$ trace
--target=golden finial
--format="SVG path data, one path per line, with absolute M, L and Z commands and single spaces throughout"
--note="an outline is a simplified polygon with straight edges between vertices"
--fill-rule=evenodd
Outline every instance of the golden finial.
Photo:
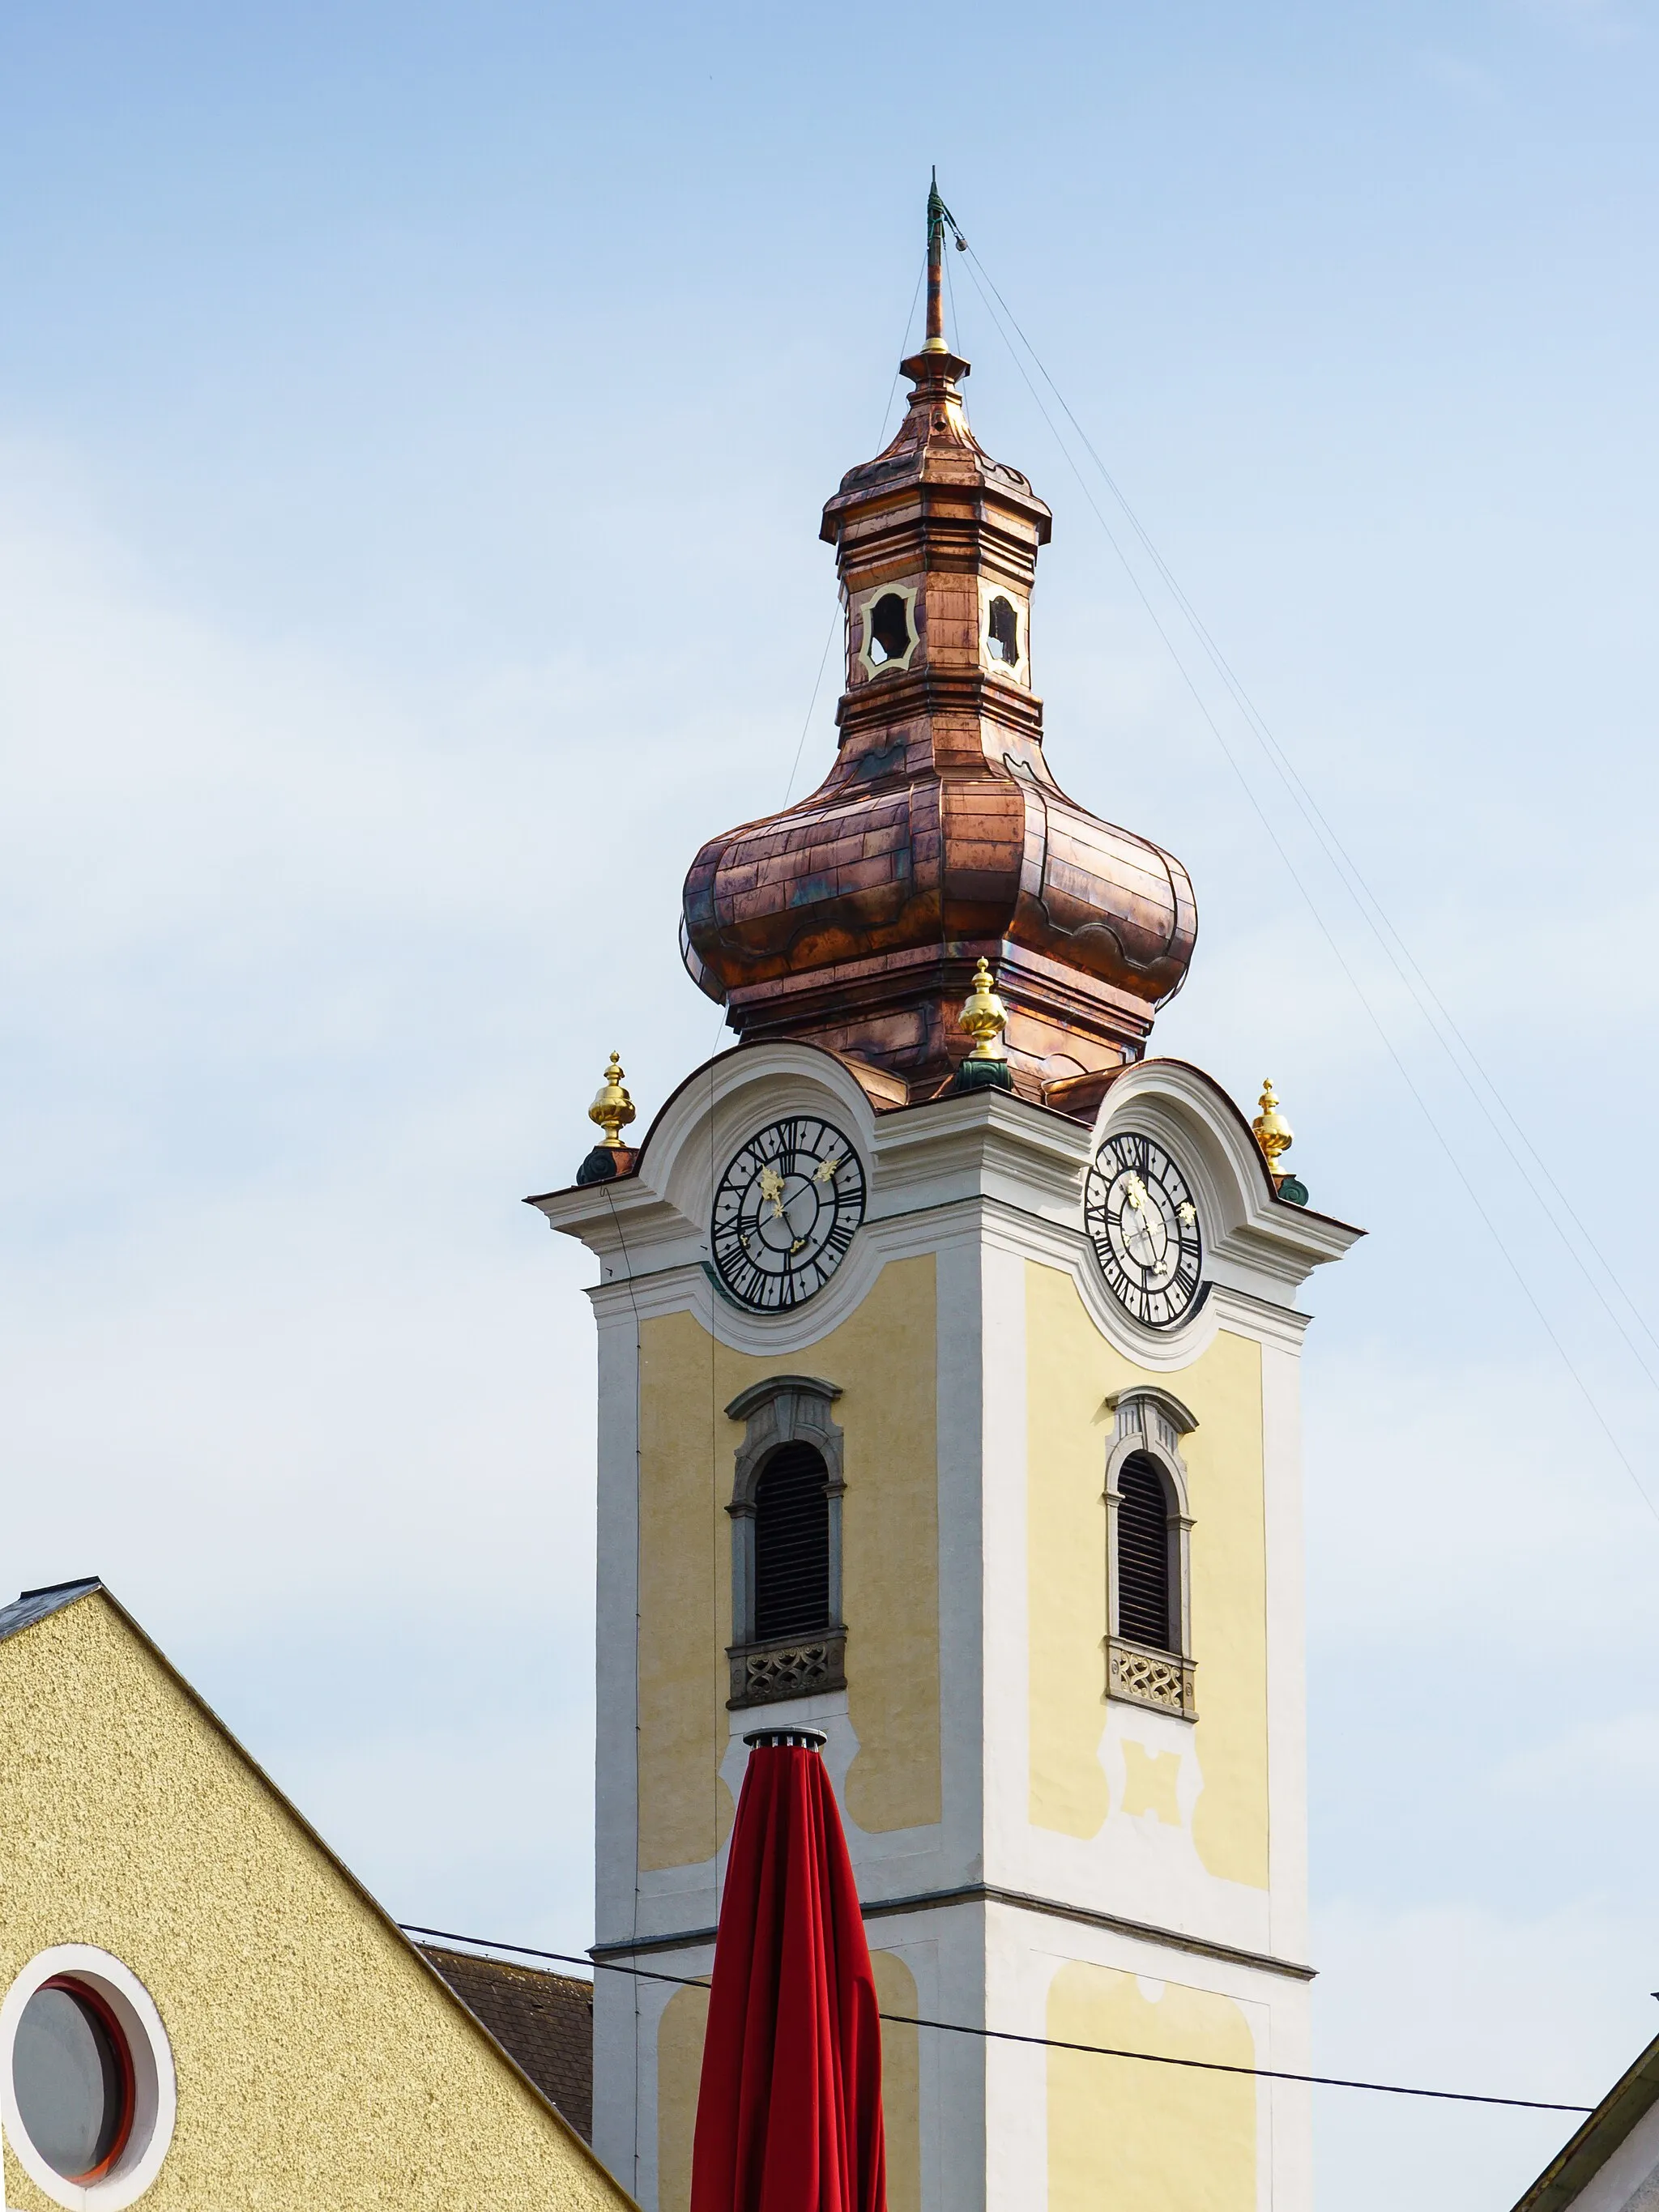
M 1291 1127 L 1279 1109 L 1279 1103 L 1271 1079 L 1264 1079 L 1259 1112 L 1251 1127 L 1277 1185 L 1290 1171 L 1279 1165 L 1281 1155 L 1290 1148 L 1294 1139 Z
M 612 1051 L 604 1080 L 588 1111 L 588 1118 L 600 1127 L 605 1146 L 620 1149 L 622 1143 L 620 1130 L 635 1119 L 635 1108 L 622 1079 L 624 1073 L 617 1053 Z
M 1000 1060 L 1004 1056 L 996 1048 L 996 1042 L 1007 1024 L 1006 1008 L 994 990 L 993 975 L 988 963 L 982 956 L 978 961 L 971 994 L 963 1005 L 960 1018 L 962 1028 L 975 1042 L 969 1058 L 977 1061 Z

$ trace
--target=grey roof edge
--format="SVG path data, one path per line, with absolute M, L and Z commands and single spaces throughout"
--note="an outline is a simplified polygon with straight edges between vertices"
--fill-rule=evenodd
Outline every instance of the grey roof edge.
M 24 1595 L 0 1611 L 0 1642 L 93 1593 L 100 1595 L 121 1623 L 247 1770 L 399 1948 L 416 1960 L 424 1978 L 519 2081 L 568 2141 L 580 2160 L 625 2206 L 636 2207 L 636 2201 L 544 2093 L 451 1987 L 434 1965 L 292 1801 L 100 1577 L 52 1586 Z
M 0 1608 L 0 1643 L 105 1586 L 96 1576 L 22 1591 L 15 1601 Z
M 1656 2103 L 1659 2103 L 1659 2038 L 1656 2036 L 1515 2205 L 1514 2212 L 1565 2212 Z

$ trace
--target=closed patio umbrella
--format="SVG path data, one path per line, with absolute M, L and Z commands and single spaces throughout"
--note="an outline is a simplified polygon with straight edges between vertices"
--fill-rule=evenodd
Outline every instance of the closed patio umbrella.
M 850 1863 L 817 1729 L 762 1730 L 744 1739 L 752 1747 L 737 1810 L 718 1929 L 694 2143 L 691 2212 L 886 2212 L 880 2037 L 875 1984 Z

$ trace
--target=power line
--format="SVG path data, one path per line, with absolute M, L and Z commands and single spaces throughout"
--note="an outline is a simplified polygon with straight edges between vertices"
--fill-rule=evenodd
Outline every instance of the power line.
M 1659 1342 L 1645 1317 L 1503 1095 L 1373 890 L 1277 736 L 1267 724 L 1103 460 L 978 256 L 963 245 L 1072 427 L 1276 773 L 1316 836 L 1362 917 L 1473 1099 L 1523 1180 L 1528 1180 L 1527 1167 L 1440 1027 L 1443 1023 L 1493 1102 L 1656 1354 Z M 1552 1226 L 1650 1382 L 1659 1389 L 1659 1375 L 1638 1346 L 1559 1221 L 1549 1213 Z
M 1077 2042 L 882 2011 L 878 2016 L 885 2022 L 1018 2045 L 1223 2074 L 1438 2100 L 1583 2115 L 1595 2109 L 1579 2105 L 1422 2087 L 1234 2064 Z M 678 1976 L 614 1962 L 399 1923 L 404 1933 L 568 1964 L 691 1988 L 709 1989 L 709 1978 Z
M 1026 368 L 988 294 L 988 289 L 1000 306 L 1006 317 L 1073 424 L 1077 427 L 1075 416 L 1060 392 L 1055 381 L 1003 301 L 987 270 L 981 283 L 981 271 L 984 269 L 979 255 L 969 247 L 951 217 L 958 241 L 961 242 L 969 261 L 969 273 L 994 325 L 1073 475 L 1075 477 L 1086 501 L 1253 811 L 1278 854 L 1324 941 L 1358 1001 L 1404 1085 L 1410 1095 L 1460 1183 L 1472 1206 L 1490 1236 L 1496 1249 L 1503 1259 L 1538 1322 L 1640 1498 L 1656 1522 L 1659 1522 L 1659 1509 L 1546 1310 L 1516 1261 L 1447 1136 L 1438 1122 L 1389 1034 L 1363 984 L 1339 945 L 1312 892 L 1291 859 L 1266 808 L 1257 796 L 1234 750 L 1178 651 L 1123 547 L 1091 490 L 1077 462 Z M 1659 1385 L 1659 1381 L 1592 1279 L 1591 1285 L 1651 1381 Z M 1113 480 L 1079 428 L 1078 434 L 1109 484 Z M 1146 534 L 1131 514 L 1135 527 L 1143 542 L 1150 546 Z M 1582 1270 L 1584 1263 L 1568 1241 L 1568 1249 Z M 1443 1040 L 1431 1021 L 1429 1024 L 1437 1039 L 1446 1049 Z M 1114 485 L 1111 487 L 1127 514 L 1131 512 Z M 1549 1217 L 1559 1235 L 1564 1235 L 1553 1214 Z M 1595 1255 L 1611 1276 L 1612 1271 L 1600 1254 Z M 1188 615 L 1195 629 L 1201 629 L 1195 616 Z M 1620 1293 L 1634 1311 L 1633 1303 L 1620 1288 Z M 1235 693 L 1236 700 L 1243 697 L 1243 686 Z M 1157 556 L 1161 573 L 1165 573 L 1160 556 Z M 1352 886 L 1346 884 L 1351 896 L 1356 896 Z M 1495 1087 L 1483 1076 L 1497 1097 Z M 1177 603 L 1184 597 L 1176 591 Z M 1412 987 L 1401 971 L 1408 989 Z M 1248 719 L 1255 710 L 1249 708 Z M 1399 963 L 1396 959 L 1394 963 L 1399 972 Z M 1370 924 L 1376 934 L 1376 923 Z M 1362 915 L 1366 909 L 1361 905 Z M 1384 950 L 1389 951 L 1385 940 Z

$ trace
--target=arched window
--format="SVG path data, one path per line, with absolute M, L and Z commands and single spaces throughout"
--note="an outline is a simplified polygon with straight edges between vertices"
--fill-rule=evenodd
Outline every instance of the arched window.
M 1116 1478 L 1120 1500 L 1116 1514 L 1118 1623 L 1121 1637 L 1155 1650 L 1173 1652 L 1179 1648 L 1174 1632 L 1177 1610 L 1171 1587 L 1170 1527 L 1170 1506 L 1162 1474 L 1149 1455 L 1136 1453 L 1127 1460 Z
M 831 1416 L 840 1386 L 811 1376 L 781 1375 L 751 1386 L 730 1402 L 726 1415 L 744 1431 L 735 1453 L 733 1492 L 727 1510 L 732 1521 L 732 1639 L 729 1650 L 732 1708 L 763 1705 L 845 1687 L 841 1534 L 844 1478 L 842 1432 Z
M 754 1545 L 754 1636 L 761 1642 L 821 1633 L 830 1624 L 830 1508 L 827 1468 L 821 1454 L 811 1444 L 799 1442 L 783 1444 L 766 1461 L 756 1488 Z
M 1116 1418 L 1107 1460 L 1105 1496 L 1108 1555 L 1107 1694 L 1191 1719 L 1195 1717 L 1195 1671 L 1190 1603 L 1191 1520 L 1188 1507 L 1188 1478 L 1182 1452 L 1182 1441 L 1197 1427 L 1196 1419 L 1173 1395 L 1158 1386 L 1138 1383 L 1107 1400 Z

